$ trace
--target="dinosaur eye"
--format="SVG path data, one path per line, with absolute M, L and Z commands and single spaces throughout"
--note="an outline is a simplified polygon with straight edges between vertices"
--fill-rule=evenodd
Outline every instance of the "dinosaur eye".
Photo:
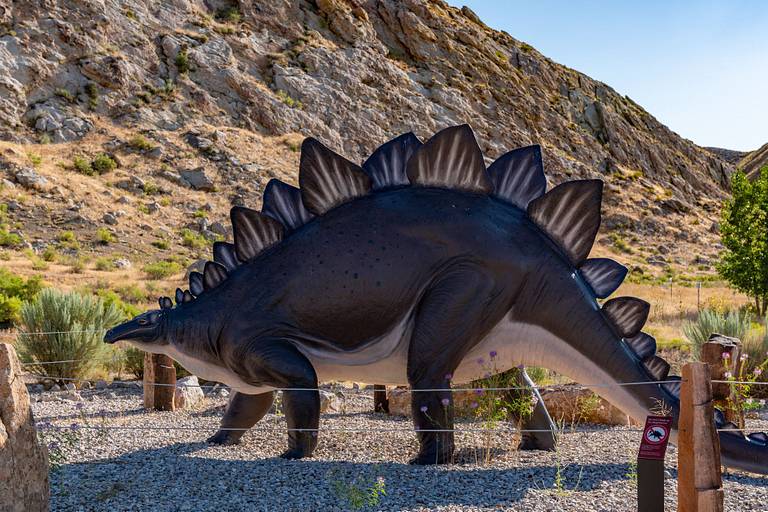
M 148 324 L 148 321 L 145 319 L 140 319 L 137 321 L 140 326 L 143 326 Z

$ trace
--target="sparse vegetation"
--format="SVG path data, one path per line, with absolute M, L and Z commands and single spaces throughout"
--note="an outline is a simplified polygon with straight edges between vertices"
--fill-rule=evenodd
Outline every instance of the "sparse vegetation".
M 92 110 L 96 109 L 98 105 L 98 86 L 93 82 L 89 82 L 85 87 L 85 92 L 88 98 L 89 108 Z
M 178 263 L 174 261 L 157 261 L 159 262 L 150 263 L 144 266 L 142 269 L 149 278 L 154 279 L 163 279 L 179 273 L 182 271 L 182 266 Z
M 131 138 L 128 142 L 129 147 L 134 150 L 143 152 L 153 150 L 154 146 L 147 138 L 140 134 L 137 134 Z
M 33 167 L 38 168 L 42 164 L 42 160 L 43 160 L 41 155 L 33 152 L 27 152 L 27 157 L 29 161 L 33 166 Z
M 104 153 L 100 153 L 92 160 L 91 164 L 92 170 L 101 175 L 111 171 L 115 169 L 117 165 L 116 161 L 110 156 Z
M 116 241 L 116 237 L 105 227 L 100 227 L 96 233 L 96 237 L 99 243 L 107 245 Z
M 108 257 L 100 257 L 95 260 L 94 268 L 99 271 L 110 271 L 115 269 L 114 260 Z
M 79 241 L 78 241 L 74 232 L 68 230 L 60 233 L 57 239 L 59 247 L 63 249 L 67 249 L 73 251 L 78 251 L 80 247 Z
M 42 289 L 42 279 L 38 276 L 36 276 L 26 279 L 13 273 L 6 268 L 0 267 L 0 324 L 14 323 L 18 321 L 21 308 L 24 301 L 32 300 Z
M 166 250 L 170 248 L 170 243 L 166 240 L 160 239 L 162 240 L 156 240 L 151 243 L 151 245 L 157 248 L 162 250 Z
M 177 54 L 175 59 L 175 63 L 179 73 L 182 74 L 187 74 L 190 70 L 190 63 L 187 48 L 181 48 Z
M 197 249 L 201 249 L 206 247 L 210 245 L 210 241 L 202 235 L 191 230 L 192 229 L 184 228 L 180 233 L 182 240 L 182 245 L 190 248 Z
M 73 103 L 76 101 L 76 97 L 68 90 L 64 88 L 57 88 L 54 93 L 57 96 L 71 103 Z
M 160 187 L 156 184 L 152 182 L 148 181 L 144 182 L 143 191 L 146 195 L 156 195 L 160 193 L 161 193 L 161 191 Z
M 303 105 L 302 102 L 291 97 L 287 92 L 279 89 L 276 93 L 277 96 L 283 103 L 292 108 L 303 109 Z
M 231 23 L 235 24 L 240 22 L 242 18 L 242 15 L 239 9 L 235 6 L 230 6 L 217 10 L 216 15 L 216 19 L 222 22 Z
M 90 161 L 84 157 L 79 155 L 73 156 L 72 168 L 81 174 L 89 176 L 93 176 L 95 174 L 92 166 Z

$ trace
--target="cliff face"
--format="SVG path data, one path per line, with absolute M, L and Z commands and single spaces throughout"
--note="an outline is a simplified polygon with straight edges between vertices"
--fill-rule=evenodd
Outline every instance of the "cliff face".
M 747 154 L 738 162 L 737 167 L 742 170 L 753 179 L 757 177 L 761 169 L 768 166 L 768 143 L 756 150 Z
M 607 182 L 604 248 L 648 240 L 632 257 L 638 265 L 686 264 L 694 254 L 682 246 L 694 241 L 709 255 L 716 249 L 711 229 L 733 165 L 674 133 L 638 105 L 606 85 L 552 61 L 506 33 L 490 29 L 468 9 L 455 9 L 440 1 L 341 0 L 241 2 L 208 0 L 137 1 L 97 0 L 0 0 L 0 107 L 0 138 L 9 142 L 6 166 L 12 175 L 24 161 L 22 152 L 12 146 L 52 141 L 64 156 L 86 151 L 127 151 L 127 132 L 141 132 L 161 148 L 154 162 L 128 156 L 131 176 L 167 178 L 166 192 L 173 196 L 190 183 L 173 179 L 175 169 L 202 167 L 217 189 L 204 198 L 220 216 L 232 201 L 256 205 L 268 177 L 296 178 L 295 134 L 313 135 L 355 161 L 389 138 L 410 130 L 423 138 L 448 125 L 467 122 L 472 126 L 487 157 L 493 158 L 516 146 L 541 143 L 551 185 L 572 178 L 601 177 Z M 71 183 L 52 168 L 48 177 L 65 195 L 81 197 L 82 179 Z M 256 158 L 278 136 L 274 158 Z M 123 164 L 115 175 L 90 178 L 96 187 L 126 171 Z M 212 144 L 196 144 L 201 137 Z

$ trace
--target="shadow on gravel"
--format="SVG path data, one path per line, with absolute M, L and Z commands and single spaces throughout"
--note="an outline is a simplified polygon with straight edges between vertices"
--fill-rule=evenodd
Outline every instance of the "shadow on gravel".
M 552 465 L 526 466 L 509 470 L 475 465 L 453 465 L 438 467 L 411 466 L 399 463 L 384 463 L 311 460 L 287 461 L 277 458 L 246 460 L 227 460 L 227 448 L 218 448 L 216 454 L 202 452 L 211 447 L 202 441 L 136 451 L 119 457 L 86 463 L 65 465 L 52 475 L 52 510 L 185 510 L 222 512 L 232 510 L 348 510 L 347 498 L 353 487 L 366 492 L 381 478 L 385 482 L 386 494 L 372 510 L 400 510 L 407 508 L 450 506 L 485 507 L 491 506 L 512 507 L 531 490 L 563 494 L 569 491 L 590 491 L 609 485 L 626 485 L 628 466 L 620 463 L 572 465 L 560 468 L 560 488 L 556 487 L 558 468 Z M 725 479 L 733 479 L 748 485 L 765 486 L 767 480 L 728 474 Z

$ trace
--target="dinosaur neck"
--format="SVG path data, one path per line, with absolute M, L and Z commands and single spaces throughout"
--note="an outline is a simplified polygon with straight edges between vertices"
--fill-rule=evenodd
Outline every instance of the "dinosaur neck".
M 538 281 L 525 288 L 537 291 L 536 295 L 520 301 L 522 307 L 516 307 L 512 312 L 520 321 L 533 324 L 545 342 L 533 346 L 527 359 L 533 359 L 528 364 L 544 366 L 564 374 L 583 384 L 595 384 L 593 391 L 606 399 L 634 418 L 640 420 L 661 400 L 676 414 L 678 400 L 657 384 L 615 386 L 611 384 L 642 382 L 653 380 L 640 361 L 621 339 L 604 315 L 579 276 L 566 266 L 561 265 L 557 272 L 543 274 L 532 279 Z
M 175 309 L 169 317 L 166 329 L 166 338 L 171 351 L 177 351 L 198 360 L 214 363 L 219 359 L 219 334 L 223 326 L 224 316 L 220 308 L 206 308 L 204 301 L 196 301 Z

